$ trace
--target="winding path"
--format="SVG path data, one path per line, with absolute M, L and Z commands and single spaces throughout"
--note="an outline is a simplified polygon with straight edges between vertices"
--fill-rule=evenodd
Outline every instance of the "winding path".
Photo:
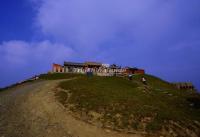
M 131 134 L 122 134 L 112 131 L 107 131 L 103 129 L 86 123 L 82 121 L 76 119 L 55 99 L 54 94 L 56 86 L 59 82 L 59 80 L 55 81 L 37 81 L 32 83 L 28 83 L 18 86 L 14 88 L 0 93 L 0 137 L 141 137 L 141 135 Z

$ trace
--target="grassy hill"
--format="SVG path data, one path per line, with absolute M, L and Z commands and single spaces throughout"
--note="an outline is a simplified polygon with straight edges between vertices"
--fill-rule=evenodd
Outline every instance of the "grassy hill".
M 55 94 L 56 98 L 69 110 L 70 110 L 75 117 L 95 125 L 105 128 L 122 132 L 137 133 L 137 132 L 146 134 L 148 136 L 175 136 L 186 137 L 190 136 L 197 137 L 200 135 L 200 95 L 194 91 L 178 90 L 170 83 L 156 77 L 149 75 L 134 75 L 132 81 L 125 77 L 97 77 L 99 76 L 88 77 L 84 75 L 74 74 L 56 74 L 43 74 L 39 76 L 41 81 L 42 80 L 73 79 L 69 81 L 64 81 L 59 84 Z M 147 81 L 147 85 L 145 85 L 140 81 L 143 76 Z
M 192 91 L 184 91 L 178 90 L 169 83 L 151 75 L 135 75 L 131 81 L 126 78 L 114 77 L 98 77 L 96 76 L 89 78 L 85 76 L 80 76 L 76 79 L 69 81 L 62 82 L 59 86 L 61 89 L 57 91 L 56 95 L 59 101 L 73 112 L 80 118 L 91 123 L 100 123 L 101 127 L 109 128 L 114 130 L 130 132 L 139 132 L 165 134 L 176 134 L 182 136 L 186 136 L 190 134 L 199 135 L 200 123 L 200 95 Z M 141 81 L 141 77 L 145 77 L 147 81 L 148 85 L 143 85 Z

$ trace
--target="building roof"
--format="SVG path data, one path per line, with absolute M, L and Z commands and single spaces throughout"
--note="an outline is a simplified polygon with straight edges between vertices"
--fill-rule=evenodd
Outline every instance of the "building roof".
M 140 70 L 138 68 L 134 67 L 125 67 L 125 69 L 132 70 Z
M 81 67 L 85 66 L 84 63 L 71 62 L 64 62 L 64 66 L 79 66 Z
M 94 66 L 102 66 L 102 63 L 96 62 L 86 62 L 83 64 L 87 65 Z

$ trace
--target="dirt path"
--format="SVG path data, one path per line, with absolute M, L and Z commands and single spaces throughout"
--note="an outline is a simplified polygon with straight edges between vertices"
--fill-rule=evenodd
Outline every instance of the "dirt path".
M 55 88 L 59 81 L 43 81 L 41 82 L 29 83 L 11 90 L 0 93 L 0 137 L 141 137 L 141 135 L 131 134 L 122 134 L 112 131 L 107 131 L 103 129 L 86 123 L 82 121 L 76 119 L 55 99 L 54 94 Z

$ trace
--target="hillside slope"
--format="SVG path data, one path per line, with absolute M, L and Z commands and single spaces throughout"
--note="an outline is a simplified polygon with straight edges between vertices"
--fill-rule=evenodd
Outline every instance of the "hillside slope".
M 79 120 L 75 119 L 69 111 L 68 111 L 56 100 L 54 95 L 57 90 L 56 87 L 61 80 L 52 80 L 50 81 L 37 81 L 16 86 L 2 92 L 0 92 L 0 136 L 3 137 L 143 137 L 139 134 L 120 134 L 116 132 L 104 130 L 104 129 L 91 125 Z
M 98 77 L 94 76 L 89 78 L 84 75 L 64 74 L 45 74 L 40 76 L 40 80 L 36 80 L 35 82 L 30 82 L 11 87 L 0 93 L 0 135 L 5 137 L 14 136 L 26 137 L 39 136 L 49 137 L 53 136 L 62 137 L 64 136 L 69 137 L 95 137 L 137 137 L 141 136 L 156 137 L 164 136 L 165 137 L 198 137 L 200 134 L 200 95 L 192 91 L 181 91 L 174 88 L 171 84 L 153 76 L 147 75 L 140 75 L 134 76 L 132 82 L 126 78 L 114 77 Z M 142 76 L 147 79 L 147 85 L 144 85 L 141 81 Z
M 200 95 L 192 91 L 181 91 L 174 88 L 171 84 L 153 76 L 147 75 L 138 75 L 133 77 L 132 81 L 125 78 L 113 77 L 98 77 L 96 76 L 89 78 L 85 76 L 81 76 L 73 80 L 60 83 L 59 87 L 61 88 L 56 94 L 59 101 L 67 108 L 74 113 L 75 117 L 76 117 L 92 124 L 106 128 L 122 132 L 136 133 L 138 132 L 154 136 L 156 135 L 171 136 L 192 136 L 197 137 L 200 133 L 200 109 L 199 105 L 200 99 Z M 142 84 L 141 77 L 145 77 L 147 80 L 147 85 Z

